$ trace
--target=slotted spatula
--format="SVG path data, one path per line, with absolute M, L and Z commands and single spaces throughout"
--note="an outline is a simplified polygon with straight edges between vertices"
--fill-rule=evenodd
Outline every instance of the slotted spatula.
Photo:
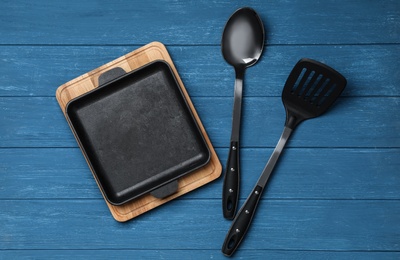
M 324 113 L 334 102 L 339 97 L 346 85 L 346 79 L 339 73 L 328 66 L 316 61 L 304 58 L 297 63 L 291 72 L 285 84 L 282 94 L 282 99 L 286 112 L 286 120 L 283 132 L 276 147 L 266 165 L 256 185 L 233 221 L 223 244 L 222 251 L 225 255 L 230 256 L 234 253 L 244 237 L 249 227 L 257 207 L 260 198 L 265 186 L 286 143 L 292 132 L 298 124 L 305 120 L 316 117 Z

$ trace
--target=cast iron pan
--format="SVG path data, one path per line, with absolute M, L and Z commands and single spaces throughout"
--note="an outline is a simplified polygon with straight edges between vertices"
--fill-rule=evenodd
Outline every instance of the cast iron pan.
M 72 100 L 66 105 L 66 115 L 78 142 L 105 197 L 111 204 L 119 205 L 150 192 L 158 197 L 164 197 L 176 191 L 178 178 L 208 163 L 210 155 L 207 145 L 169 65 L 163 61 L 155 61 L 127 74 L 120 68 L 113 71 L 113 77 L 120 76 L 93 90 Z M 103 81 L 101 76 L 98 81 Z

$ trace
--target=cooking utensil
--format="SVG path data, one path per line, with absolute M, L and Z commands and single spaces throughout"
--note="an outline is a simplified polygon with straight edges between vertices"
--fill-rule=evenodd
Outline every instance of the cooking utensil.
M 222 251 L 225 255 L 230 256 L 234 253 L 244 237 L 249 227 L 256 210 L 257 205 L 259 201 L 264 188 L 285 145 L 292 132 L 298 124 L 305 120 L 319 116 L 327 110 L 339 96 L 346 86 L 346 79 L 339 73 L 333 69 L 323 64 L 313 60 L 307 59 L 301 59 L 294 67 L 287 80 L 282 93 L 282 99 L 286 112 L 286 120 L 283 132 L 276 147 L 273 152 L 260 177 L 256 185 L 237 215 L 232 224 L 223 244 Z
M 177 185 L 174 181 L 188 173 L 206 164 L 210 157 L 210 152 L 202 134 L 185 99 L 171 68 L 165 61 L 157 60 L 124 75 L 124 71 L 120 69 L 111 71 L 117 78 L 93 90 L 70 101 L 66 107 L 67 118 L 97 181 L 106 199 L 113 205 L 121 205 L 144 194 L 151 193 L 155 196 L 162 197 L 169 195 L 177 190 Z M 98 81 L 103 82 L 101 75 Z
M 239 193 L 239 182 L 240 178 L 239 171 L 239 139 L 241 112 L 242 95 L 243 81 L 245 69 L 255 64 L 260 57 L 263 50 L 265 34 L 263 24 L 257 13 L 251 8 L 245 7 L 238 10 L 232 14 L 225 26 L 223 33 L 221 44 L 222 53 L 225 60 L 234 67 L 236 76 L 235 82 L 233 114 L 232 128 L 229 153 L 227 164 L 225 169 L 223 189 L 223 214 L 225 218 L 232 219 L 235 215 Z

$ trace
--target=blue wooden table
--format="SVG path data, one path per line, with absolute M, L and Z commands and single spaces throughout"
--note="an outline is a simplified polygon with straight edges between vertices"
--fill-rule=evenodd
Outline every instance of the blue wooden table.
M 267 32 L 266 46 L 260 62 L 246 71 L 243 110 L 241 165 L 242 173 L 241 205 L 255 183 L 279 138 L 284 122 L 285 113 L 280 98 L 281 90 L 292 67 L 302 57 L 312 58 L 326 63 L 341 72 L 348 80 L 347 88 L 332 110 L 323 116 L 303 123 L 294 133 L 267 187 L 250 231 L 235 257 L 245 259 L 400 259 L 400 2 L 396 0 L 374 1 L 347 0 L 241 1 L 90 1 L 71 0 L 67 1 L 1 1 L 0 22 L 0 259 L 31 258 L 224 259 L 220 249 L 231 222 L 222 218 L 221 203 L 222 178 L 132 220 L 126 223 L 118 223 L 112 217 L 81 153 L 55 98 L 55 91 L 59 85 L 152 41 L 160 41 L 166 45 L 222 163 L 226 163 L 232 113 L 234 70 L 224 61 L 220 52 L 220 40 L 224 24 L 236 8 L 249 5 L 260 13 Z

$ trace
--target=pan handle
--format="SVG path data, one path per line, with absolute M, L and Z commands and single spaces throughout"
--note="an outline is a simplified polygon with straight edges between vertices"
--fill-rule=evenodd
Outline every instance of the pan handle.
M 179 187 L 179 185 L 178 180 L 175 180 L 158 188 L 150 192 L 151 195 L 159 199 L 162 199 L 175 193 L 176 193 Z
M 102 73 L 98 78 L 98 86 L 104 85 L 105 84 L 109 82 L 126 74 L 126 72 L 123 68 L 119 67 L 116 67 Z

